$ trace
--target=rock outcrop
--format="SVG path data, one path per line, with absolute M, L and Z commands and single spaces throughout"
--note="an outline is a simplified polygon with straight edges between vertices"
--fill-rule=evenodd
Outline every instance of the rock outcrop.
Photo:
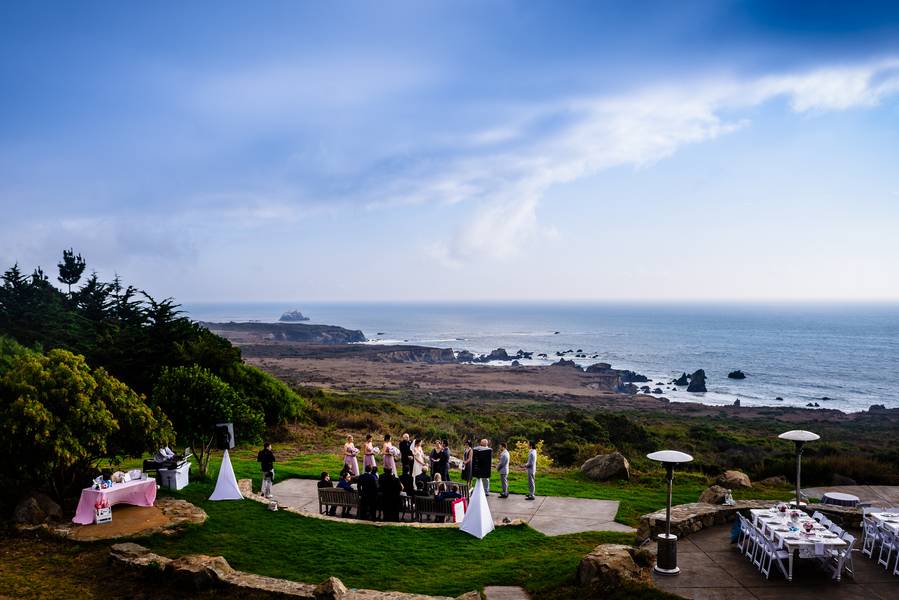
M 456 362 L 458 358 L 451 348 L 434 348 L 419 346 L 397 346 L 395 348 L 372 354 L 369 359 L 375 362 L 404 363 L 414 363 L 443 364 Z
M 747 489 L 753 487 L 749 477 L 743 472 L 735 470 L 728 470 L 718 477 L 716 481 L 716 484 L 724 488 L 731 489 Z
M 456 360 L 459 362 L 473 362 L 476 358 L 474 354 L 467 350 L 461 350 L 456 355 Z
M 624 370 L 620 372 L 621 381 L 627 383 L 645 383 L 650 381 L 650 379 L 643 375 L 630 370 Z
M 611 479 L 629 479 L 629 461 L 619 451 L 608 454 L 599 455 L 589 459 L 582 465 L 580 470 L 589 478 L 600 481 L 605 481 Z
M 38 526 L 47 523 L 53 523 L 61 521 L 63 517 L 61 507 L 46 494 L 39 492 L 28 496 L 18 503 L 14 510 L 13 516 L 15 524 L 23 526 Z
M 707 391 L 705 383 L 706 381 L 706 377 L 703 369 L 696 370 L 690 378 L 690 382 L 687 391 L 690 392 L 705 392 Z
M 234 571 L 223 556 L 188 555 L 171 561 L 166 564 L 164 569 L 167 577 L 176 582 L 180 585 L 197 591 L 222 585 Z
M 741 380 L 746 378 L 746 375 L 740 370 L 736 370 L 729 373 L 728 373 L 727 377 L 730 379 Z
M 279 321 L 284 322 L 295 322 L 306 321 L 311 320 L 305 316 L 298 310 L 291 310 L 283 313 L 279 319 Z
M 595 363 L 586 367 L 585 370 L 588 373 L 595 373 L 604 374 L 613 371 L 611 364 L 607 363 Z
M 560 360 L 550 365 L 552 367 L 572 367 L 580 370 L 581 368 L 575 361 L 562 358 Z
M 689 385 L 689 377 L 684 371 L 680 377 L 672 381 L 672 384 L 678 386 L 685 386 Z
M 698 500 L 699 503 L 716 504 L 723 504 L 727 495 L 729 490 L 723 487 L 717 485 L 713 485 L 703 491 Z
M 630 546 L 619 544 L 604 544 L 597 547 L 589 554 L 582 559 L 578 567 L 577 580 L 579 585 L 590 590 L 591 597 L 601 597 L 619 591 L 624 585 L 633 585 L 649 587 L 653 585 L 651 570 L 654 561 L 651 552 Z
M 310 344 L 347 344 L 361 342 L 367 340 L 361 330 L 350 330 L 339 326 L 296 323 L 257 323 L 235 322 L 223 323 L 201 322 L 207 329 L 228 339 L 233 342 L 244 343 L 256 343 L 276 341 Z
M 509 356 L 507 352 L 504 348 L 497 348 L 488 354 L 480 356 L 474 359 L 474 362 L 480 362 L 484 363 L 492 361 L 509 361 L 513 360 L 513 357 Z

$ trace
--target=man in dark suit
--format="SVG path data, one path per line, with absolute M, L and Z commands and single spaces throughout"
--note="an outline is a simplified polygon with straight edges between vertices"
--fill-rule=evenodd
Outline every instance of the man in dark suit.
M 402 473 L 403 476 L 407 475 L 411 475 L 412 469 L 412 463 L 413 459 L 412 456 L 410 436 L 408 433 L 404 433 L 399 444 L 399 450 L 401 455 Z
M 450 463 L 451 454 L 448 440 L 444 439 L 443 442 L 443 457 L 441 462 L 442 472 L 442 477 L 445 482 L 450 481 L 449 473 Z
M 359 515 L 361 519 L 375 520 L 376 514 L 379 487 L 377 478 L 373 476 L 370 466 L 366 466 L 365 471 L 358 479 L 357 486 L 360 498 Z
M 391 469 L 385 468 L 384 473 L 379 479 L 379 485 L 382 496 L 382 503 L 381 507 L 384 521 L 393 522 L 399 521 L 399 516 L 401 505 L 401 496 L 402 486 L 399 479 L 394 475 Z

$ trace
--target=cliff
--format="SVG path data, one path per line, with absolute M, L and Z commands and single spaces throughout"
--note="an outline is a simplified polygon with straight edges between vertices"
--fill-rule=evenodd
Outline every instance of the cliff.
M 222 323 L 200 322 L 212 332 L 222 336 L 236 344 L 243 344 L 269 342 L 290 342 L 308 344 L 346 344 L 367 340 L 360 330 L 350 330 L 339 326 L 291 323 L 238 323 L 234 322 Z

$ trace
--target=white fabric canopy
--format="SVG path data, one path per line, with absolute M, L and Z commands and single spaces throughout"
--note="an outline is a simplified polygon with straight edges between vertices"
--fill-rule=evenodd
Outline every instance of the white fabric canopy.
M 468 509 L 460 525 L 461 530 L 480 539 L 484 537 L 494 529 L 494 523 L 481 481 L 482 480 L 478 479 L 471 497 Z
M 224 453 L 215 489 L 209 499 L 213 501 L 224 500 L 239 500 L 243 498 L 239 488 L 229 455 L 227 448 Z

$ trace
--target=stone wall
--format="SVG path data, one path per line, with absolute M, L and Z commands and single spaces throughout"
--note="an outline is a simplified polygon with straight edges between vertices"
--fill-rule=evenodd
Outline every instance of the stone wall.
M 257 575 L 235 570 L 220 556 L 193 555 L 172 559 L 151 552 L 146 548 L 134 543 L 113 544 L 110 553 L 110 562 L 132 571 L 156 573 L 164 572 L 167 578 L 187 592 L 216 587 L 234 589 L 254 598 L 281 598 L 317 600 L 480 600 L 478 592 L 470 592 L 456 598 L 429 596 L 414 594 L 357 589 L 348 589 L 339 579 L 332 577 L 318 585 L 308 584 Z
M 778 502 L 770 500 L 742 500 L 733 505 L 719 505 L 703 503 L 692 503 L 673 506 L 671 513 L 671 532 L 682 539 L 703 529 L 734 521 L 737 512 L 741 512 L 744 516 L 749 517 L 749 510 L 759 508 L 770 508 Z M 817 510 L 845 529 L 857 529 L 862 518 L 860 509 L 829 505 L 811 504 L 805 510 L 810 514 Z M 637 534 L 638 543 L 653 538 L 665 531 L 666 510 L 662 510 L 641 516 Z

